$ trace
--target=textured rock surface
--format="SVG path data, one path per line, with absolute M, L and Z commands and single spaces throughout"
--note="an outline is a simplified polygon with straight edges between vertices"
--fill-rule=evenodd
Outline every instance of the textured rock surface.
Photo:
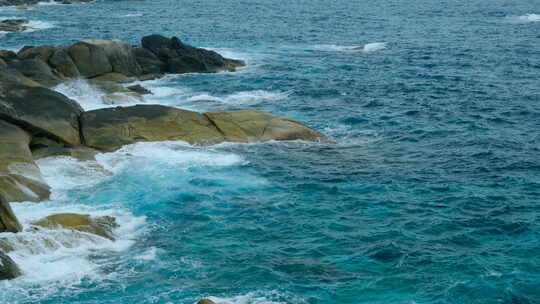
M 22 231 L 22 226 L 13 212 L 9 204 L 5 198 L 0 193 L 0 232 L 10 232 L 14 233 Z
M 159 105 L 138 105 L 130 107 L 122 107 L 102 109 L 86 112 L 81 117 L 81 125 L 86 144 L 90 147 L 105 151 L 113 151 L 124 145 L 142 141 L 156 141 L 181 140 L 193 143 L 214 143 L 223 141 L 223 137 L 209 120 L 205 116 L 198 113 Z
M 40 201 L 48 198 L 50 194 L 49 186 L 44 182 L 39 169 L 34 162 L 29 148 L 30 138 L 29 134 L 18 127 L 0 120 L 0 194 L 7 202 L 24 201 Z

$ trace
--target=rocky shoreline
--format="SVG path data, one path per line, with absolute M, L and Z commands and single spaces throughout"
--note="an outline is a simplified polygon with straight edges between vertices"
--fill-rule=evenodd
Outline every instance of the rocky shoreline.
M 324 135 L 296 121 L 256 110 L 222 111 L 200 113 L 159 105 L 140 105 L 84 111 L 77 102 L 50 88 L 63 82 L 83 78 L 112 92 L 128 92 L 139 97 L 149 92 L 140 85 L 124 87 L 121 83 L 158 78 L 167 74 L 196 73 L 210 73 L 233 70 L 246 64 L 239 60 L 225 58 L 215 52 L 186 45 L 176 37 L 168 38 L 158 35 L 142 37 L 141 46 L 132 46 L 117 40 L 84 40 L 68 46 L 26 46 L 18 52 L 0 50 L 0 232 L 18 233 L 24 229 L 11 209 L 9 203 L 25 201 L 40 202 L 50 198 L 50 188 L 44 180 L 35 160 L 43 157 L 64 155 L 83 160 L 92 160 L 97 153 L 114 151 L 125 145 L 143 141 L 185 141 L 194 145 L 209 145 L 224 142 L 260 142 L 274 140 L 303 140 L 314 141 L 326 139 Z M 57 214 L 33 223 L 26 230 L 63 228 L 99 236 L 111 240 L 115 240 L 112 231 L 116 224 L 113 218 L 91 218 L 87 215 L 69 214 Z M 0 279 L 10 279 L 20 275 L 20 271 L 4 252 L 9 250 L 9 244 L 3 244 L 0 237 Z

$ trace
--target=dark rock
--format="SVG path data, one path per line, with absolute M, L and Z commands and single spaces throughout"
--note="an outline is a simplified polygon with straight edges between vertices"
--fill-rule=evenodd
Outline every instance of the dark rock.
M 128 86 L 127 89 L 134 92 L 138 93 L 142 95 L 153 94 L 150 90 L 147 89 L 140 85 L 135 85 L 131 86 Z
M 50 68 L 44 61 L 37 59 L 26 59 L 24 60 L 15 60 L 10 62 L 9 67 L 13 68 L 17 70 L 27 77 L 45 86 L 50 87 L 57 85 L 62 81 L 53 74 Z
M 229 59 L 225 58 L 213 51 L 193 47 L 182 43 L 178 38 L 174 37 L 169 39 L 160 35 L 151 35 L 142 38 L 142 47 L 151 52 L 161 61 L 167 64 L 166 71 L 170 73 L 194 73 L 196 72 L 203 73 L 223 71 L 233 71 L 236 67 L 245 65 L 243 61 Z
M 19 59 L 39 59 L 44 62 L 47 63 L 49 59 L 53 54 L 56 50 L 56 48 L 51 46 L 39 46 L 37 47 L 25 47 L 18 52 L 17 54 Z
M 27 24 L 29 20 L 21 19 L 10 19 L 6 20 L 0 21 L 0 31 L 9 32 L 20 32 L 28 29 L 30 28 L 26 26 L 23 24 Z
M 22 231 L 22 226 L 13 212 L 9 204 L 5 198 L 0 193 L 0 232 L 10 232 L 14 233 Z
M 83 110 L 76 102 L 57 92 L 46 88 L 38 87 L 33 87 L 5 82 L 0 82 L 0 118 L 19 126 L 31 133 L 34 136 L 45 136 L 72 146 L 77 146 L 81 144 L 78 119 Z
M 113 71 L 113 68 L 108 59 L 105 49 L 101 46 L 82 41 L 72 45 L 68 48 L 68 52 L 79 71 L 81 75 L 89 78 L 108 73 Z
M 49 65 L 53 68 L 59 73 L 63 76 L 67 78 L 75 78 L 80 76 L 80 72 L 69 54 L 66 47 L 58 47 L 55 51 L 51 57 L 48 60 Z
M 11 62 L 10 61 L 18 59 L 17 55 L 15 52 L 7 50 L 0 50 L 0 59 L 2 59 L 7 63 Z
M 126 76 L 137 76 L 142 74 L 142 70 L 137 61 L 135 56 L 135 52 L 133 47 L 121 41 L 117 40 L 85 40 L 84 43 L 90 44 L 103 49 L 108 60 L 112 67 L 112 72 L 118 73 L 122 74 Z
M 0 71 L 6 70 L 8 67 L 6 63 L 3 59 L 0 58 Z
M 0 252 L 0 280 L 9 280 L 14 279 L 22 275 L 22 273 L 19 268 L 13 260 L 7 255 L 1 251 Z
M 140 47 L 136 47 L 134 50 L 136 59 L 140 66 L 143 74 L 160 74 L 166 72 L 167 64 L 160 60 L 155 54 L 148 50 L 144 48 Z
M 96 156 L 100 151 L 86 147 L 70 147 L 64 144 L 55 141 L 49 138 L 45 137 L 34 137 L 30 143 L 30 147 L 32 155 L 35 160 L 48 157 L 59 156 L 67 156 L 75 158 L 83 161 L 90 160 L 95 160 L 95 154 Z
M 135 105 L 137 106 L 109 108 L 90 111 L 83 113 L 81 117 L 82 132 L 86 142 L 87 146 L 104 151 L 113 151 L 125 145 L 137 142 L 148 141 L 182 140 L 192 143 L 214 143 L 223 141 L 223 137 L 210 121 L 205 116 L 198 113 L 159 105 Z
M 199 300 L 196 304 L 217 304 L 211 300 L 207 298 Z
M 7 202 L 26 201 L 39 201 L 47 199 L 50 194 L 49 186 L 43 180 L 39 169 L 34 162 L 29 147 L 30 139 L 30 135 L 19 127 L 1 120 L 0 121 L 0 197 Z

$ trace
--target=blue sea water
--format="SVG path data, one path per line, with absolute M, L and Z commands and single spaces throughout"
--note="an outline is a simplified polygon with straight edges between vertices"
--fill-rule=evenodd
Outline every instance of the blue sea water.
M 54 190 L 53 200 L 37 205 L 25 203 L 12 206 L 25 223 L 50 213 L 68 211 L 116 215 L 120 224 L 117 243 L 86 243 L 81 248 L 39 249 L 37 254 L 22 250 L 11 254 L 26 274 L 18 280 L 0 283 L 0 303 L 192 303 L 209 296 L 218 304 L 307 303 L 540 303 L 540 0 L 402 1 L 313 0 L 273 1 L 210 0 L 202 1 L 162 0 L 123 1 L 103 0 L 85 5 L 41 5 L 27 11 L 0 8 L 0 17 L 26 17 L 42 27 L 35 31 L 0 35 L 0 48 L 18 49 L 25 45 L 66 44 L 83 39 L 121 39 L 136 45 L 142 36 L 154 33 L 178 37 L 187 43 L 217 50 L 227 56 L 247 60 L 248 66 L 234 73 L 180 75 L 143 83 L 155 93 L 148 101 L 199 111 L 219 109 L 261 109 L 299 120 L 335 139 L 333 143 L 281 142 L 254 144 L 224 144 L 203 148 L 176 142 L 135 144 L 114 153 L 98 155 L 99 165 L 63 158 L 40 160 L 39 165 Z M 90 109 L 102 106 L 97 93 L 80 81 L 57 88 Z M 366 51 L 350 51 L 351 47 L 368 44 Z

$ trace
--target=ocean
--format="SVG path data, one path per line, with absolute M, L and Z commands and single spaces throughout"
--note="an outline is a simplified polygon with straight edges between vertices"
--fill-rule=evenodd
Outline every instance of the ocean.
M 0 33 L 0 49 L 18 50 L 26 45 L 65 45 L 84 39 L 120 39 L 135 45 L 146 35 L 178 36 L 185 43 L 218 51 L 225 56 L 246 61 L 248 65 L 233 73 L 170 75 L 162 79 L 140 82 L 154 93 L 144 101 L 203 112 L 219 109 L 260 109 L 301 121 L 334 139 L 330 142 L 225 143 L 204 148 L 180 142 L 137 143 L 111 153 L 98 154 L 96 162 L 60 157 L 37 161 L 47 182 L 54 188 L 50 202 L 11 204 L 23 225 L 52 213 L 69 212 L 115 216 L 119 224 L 116 243 L 98 238 L 66 241 L 67 235 L 21 233 L 25 245 L 10 254 L 25 274 L 16 280 L 0 282 L 0 303 L 193 303 L 206 296 L 218 304 L 375 303 L 457 304 L 474 303 L 540 303 L 540 0 L 403 1 L 313 0 L 272 1 L 268 0 L 141 0 L 100 0 L 86 5 L 53 5 L 45 2 L 28 10 L 0 7 L 0 19 L 28 18 L 36 29 L 24 33 Z M 61 84 L 55 89 L 78 101 L 86 110 L 111 106 L 100 100 L 103 93 L 83 80 Z M 56 243 L 52 250 L 44 242 Z

